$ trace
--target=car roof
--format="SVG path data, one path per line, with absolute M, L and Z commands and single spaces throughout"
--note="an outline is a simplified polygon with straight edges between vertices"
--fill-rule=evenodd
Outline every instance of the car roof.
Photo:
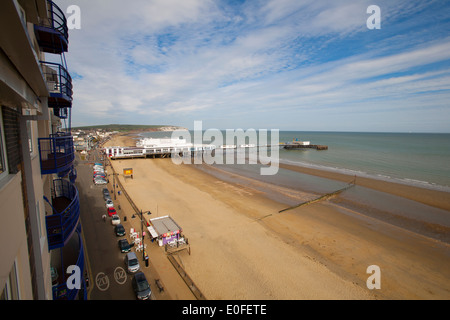
M 134 276 L 135 280 L 138 281 L 142 281 L 146 280 L 144 281 L 148 282 L 146 278 L 144 273 L 141 271 L 139 272 L 137 272 Z
M 136 252 L 130 252 L 128 253 L 127 254 L 127 258 L 131 260 L 132 259 L 137 259 L 137 257 L 135 253 Z

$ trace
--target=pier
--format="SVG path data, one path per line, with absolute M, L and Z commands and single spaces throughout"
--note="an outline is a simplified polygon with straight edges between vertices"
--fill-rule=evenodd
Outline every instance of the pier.
M 116 159 L 133 158 L 168 158 L 175 154 L 182 156 L 189 155 L 193 157 L 207 153 L 213 153 L 219 150 L 224 152 L 255 148 L 257 151 L 261 148 L 283 148 L 287 150 L 306 149 L 327 150 L 329 146 L 312 144 L 308 141 L 300 141 L 294 138 L 292 142 L 267 145 L 246 144 L 236 145 L 222 145 L 217 147 L 210 144 L 195 144 L 187 142 L 185 139 L 171 139 L 167 138 L 159 139 L 146 138 L 140 140 L 136 145 L 127 147 L 117 146 L 107 147 L 102 149 L 102 153 L 112 160 Z
M 307 144 L 309 145 L 295 144 L 283 144 L 279 146 L 281 146 L 285 149 L 287 150 L 304 149 L 308 148 L 312 149 L 321 150 L 328 150 L 328 146 L 324 145 L 315 145 Z

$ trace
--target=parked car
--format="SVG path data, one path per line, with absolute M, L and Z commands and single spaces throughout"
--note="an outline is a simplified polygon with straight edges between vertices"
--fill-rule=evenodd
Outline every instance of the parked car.
M 135 252 L 128 252 L 125 258 L 125 264 L 129 273 L 133 273 L 137 272 L 140 268 L 139 262 Z
M 99 185 L 103 184 L 107 184 L 107 180 L 103 178 L 99 177 L 98 178 L 94 178 L 93 180 L 94 184 Z
M 107 212 L 109 217 L 113 217 L 112 216 L 117 214 L 117 213 L 114 207 L 109 207 L 108 209 L 107 207 Z
M 107 199 L 105 202 L 106 207 L 109 208 L 114 206 L 114 204 L 112 200 L 111 199 Z
M 132 282 L 132 286 L 138 300 L 145 300 L 150 299 L 151 295 L 151 289 L 149 284 L 143 272 L 139 272 L 134 275 Z
M 112 200 L 111 199 L 111 197 L 108 189 L 106 188 L 104 188 L 102 192 L 103 192 L 103 197 L 105 201 L 108 199 Z
M 127 239 L 122 239 L 118 241 L 118 245 L 122 253 L 126 253 L 130 252 L 131 248 L 130 244 L 129 244 Z
M 113 225 L 117 225 L 120 224 L 120 217 L 116 214 L 114 215 L 112 215 L 112 219 L 111 222 Z
M 125 229 L 122 224 L 119 224 L 115 226 L 115 230 L 116 236 L 124 236 L 126 233 Z

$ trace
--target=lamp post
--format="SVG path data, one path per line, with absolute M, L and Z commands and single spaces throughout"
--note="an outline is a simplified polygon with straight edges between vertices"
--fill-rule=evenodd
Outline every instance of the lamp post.
M 144 239 L 145 235 L 143 229 L 143 224 L 144 220 L 143 218 L 143 214 L 146 213 L 149 215 L 152 213 L 149 211 L 147 211 L 143 212 L 141 208 L 140 212 L 141 226 L 142 242 L 143 261 L 145 261 L 145 256 L 144 243 Z
M 115 185 L 116 187 L 115 180 L 115 176 L 119 174 L 117 173 L 113 173 L 115 172 L 108 174 L 108 176 L 111 176 L 112 174 L 113 178 L 113 186 L 114 200 L 116 200 Z

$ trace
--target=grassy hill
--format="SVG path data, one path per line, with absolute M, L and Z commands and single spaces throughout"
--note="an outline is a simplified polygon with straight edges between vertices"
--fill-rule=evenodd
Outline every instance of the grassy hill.
M 80 127 L 72 127 L 72 130 L 94 130 L 117 131 L 122 132 L 141 131 L 162 131 L 168 128 L 174 128 L 176 129 L 181 127 L 169 125 L 138 125 L 116 124 L 109 124 L 107 125 L 82 126 Z

